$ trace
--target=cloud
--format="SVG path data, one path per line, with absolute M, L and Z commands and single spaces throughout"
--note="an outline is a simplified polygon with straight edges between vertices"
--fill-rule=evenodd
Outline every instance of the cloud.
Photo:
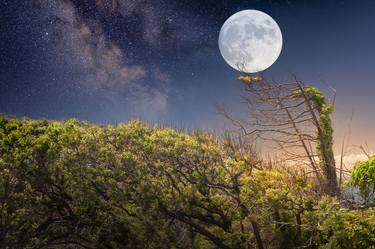
M 212 38 L 211 35 L 215 35 L 210 32 L 210 25 L 205 17 L 191 13 L 187 10 L 181 10 L 178 1 L 168 0 L 160 0 L 156 1 L 152 0 L 96 0 L 96 7 L 104 16 L 106 20 L 110 20 L 116 17 L 128 18 L 137 20 L 137 26 L 140 30 L 139 34 L 148 45 L 160 48 L 165 48 L 170 49 L 171 46 L 181 49 L 193 50 L 197 47 L 201 48 L 208 45 L 208 40 Z M 202 25 L 203 22 L 207 25 Z
M 96 0 L 96 4 L 99 9 L 100 10 L 108 17 L 110 17 L 116 15 L 118 12 L 119 7 L 120 3 L 118 0 Z
M 127 99 L 130 105 L 140 106 L 143 111 L 152 109 L 158 113 L 165 112 L 167 107 L 168 91 L 168 87 L 165 83 L 169 80 L 169 76 L 159 70 L 149 69 L 144 65 L 134 63 L 130 63 L 126 56 L 127 49 L 113 42 L 105 31 L 103 22 L 97 15 L 91 15 L 88 17 L 82 14 L 78 6 L 81 2 L 75 4 L 74 0 L 58 1 L 60 0 L 38 0 L 40 5 L 46 12 L 46 20 L 53 25 L 53 32 L 55 39 L 57 55 L 63 63 L 70 65 L 73 70 L 78 72 L 81 76 L 86 77 L 86 81 L 95 88 L 102 89 L 106 89 L 117 92 Z M 149 34 L 145 34 L 145 39 L 151 40 L 150 34 L 158 35 L 157 15 L 153 14 L 153 9 L 151 5 L 141 7 L 140 1 L 97 0 L 93 6 L 97 8 L 95 11 L 100 11 L 109 19 L 116 15 L 130 15 L 133 13 L 143 13 L 142 18 L 147 30 L 151 29 Z M 151 86 L 147 81 L 151 81 L 155 83 Z
M 147 71 L 142 65 L 127 65 L 125 59 L 124 51 L 109 39 L 104 32 L 100 21 L 93 19 L 86 19 L 79 15 L 73 3 L 69 1 L 60 1 L 51 10 L 52 14 L 56 20 L 55 25 L 56 32 L 58 33 L 59 39 L 58 43 L 61 50 L 61 56 L 69 63 L 82 68 L 87 74 L 95 76 L 97 83 L 104 87 L 108 87 L 128 84 L 135 81 L 143 79 L 147 75 Z
M 171 85 L 171 78 L 158 63 L 163 60 L 162 56 L 171 54 L 172 49 L 178 50 L 179 54 L 174 55 L 178 60 L 182 59 L 181 54 L 191 56 L 210 44 L 209 41 L 214 34 L 210 30 L 210 24 L 205 16 L 193 14 L 188 9 L 182 9 L 178 1 L 168 0 L 155 1 L 151 0 L 92 0 L 88 1 L 74 0 L 34 0 L 39 3 L 43 18 L 53 30 L 49 30 L 50 36 L 56 42 L 56 60 L 61 60 L 61 64 L 83 84 L 93 91 L 97 89 L 119 93 L 125 99 L 141 102 L 140 106 L 151 103 L 149 107 L 158 109 L 167 108 Z M 158 56 L 149 58 L 147 56 L 150 51 Z M 118 36 L 117 28 L 121 33 L 121 37 Z M 145 102 L 140 98 L 146 98 Z
M 125 67 L 121 69 L 120 73 L 122 77 L 128 79 L 132 81 L 144 78 L 146 74 L 146 72 L 144 68 L 140 66 L 135 66 L 131 67 Z
M 144 87 L 139 86 L 134 89 L 134 95 L 128 99 L 132 110 L 131 111 L 135 113 L 141 113 L 146 116 L 152 119 L 156 119 L 159 114 L 165 114 L 168 108 L 168 91 L 160 91 L 162 90 L 154 91 Z
M 160 39 L 163 35 L 163 31 L 166 26 L 165 19 L 166 9 L 161 9 L 159 5 L 163 5 L 165 1 L 161 0 L 156 5 L 154 1 L 141 0 L 96 0 L 96 6 L 101 13 L 103 13 L 107 20 L 119 15 L 127 18 L 130 17 L 136 17 L 140 19 L 140 24 L 143 30 L 142 35 L 144 40 L 149 44 L 156 45 Z
M 348 169 L 352 169 L 355 163 L 362 161 L 368 160 L 368 158 L 365 154 L 361 153 L 355 154 L 354 152 L 353 154 L 349 154 L 344 156 L 343 159 L 343 165 Z M 340 165 L 341 155 L 338 155 L 336 156 L 335 157 L 336 165 Z
M 154 70 L 154 75 L 155 79 L 159 80 L 160 81 L 165 83 L 169 83 L 170 81 L 170 76 L 167 74 L 163 72 L 158 68 L 157 68 L 155 69 Z

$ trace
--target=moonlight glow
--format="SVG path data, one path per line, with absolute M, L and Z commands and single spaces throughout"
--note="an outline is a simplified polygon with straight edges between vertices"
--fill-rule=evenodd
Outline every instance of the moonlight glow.
M 263 12 L 255 10 L 243 10 L 229 17 L 222 27 L 219 37 L 219 46 L 222 56 L 229 65 L 237 70 L 248 73 L 253 73 L 265 70 L 275 62 L 279 56 L 282 48 L 282 36 L 280 28 L 273 18 Z

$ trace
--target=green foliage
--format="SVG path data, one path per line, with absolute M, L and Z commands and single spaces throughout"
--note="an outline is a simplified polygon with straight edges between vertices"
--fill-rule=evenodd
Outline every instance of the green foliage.
M 228 140 L 222 143 L 213 136 L 201 133 L 185 134 L 169 128 L 152 127 L 136 120 L 129 123 L 115 126 L 99 126 L 75 120 L 57 121 L 0 118 L 0 248 L 173 248 L 222 248 L 226 249 L 256 248 L 261 242 L 265 248 L 296 248 L 303 246 L 310 248 L 334 248 L 346 238 L 346 248 L 370 248 L 372 241 L 374 212 L 370 209 L 365 212 L 340 210 L 331 198 L 322 203 L 313 183 L 304 177 L 291 175 L 283 171 L 254 169 L 251 165 L 255 162 L 247 155 L 238 153 Z
M 320 228 L 320 235 L 323 242 L 319 249 L 345 249 L 360 248 L 375 249 L 375 210 L 371 209 L 364 211 L 351 211 L 340 208 L 337 204 L 331 212 L 330 216 L 323 222 Z M 325 209 L 321 211 L 326 211 Z
M 368 160 L 363 162 L 359 162 L 354 166 L 354 170 L 352 174 L 351 183 L 355 186 L 359 187 L 365 201 L 365 204 L 368 205 L 372 197 L 373 201 L 375 201 L 373 197 L 375 193 L 375 156 L 371 156 Z
M 321 112 L 324 106 L 326 106 L 326 99 L 323 93 L 318 89 L 314 87 L 308 86 L 307 86 L 303 88 L 304 94 L 308 96 L 313 104 L 314 104 L 314 108 Z M 299 90 L 298 90 L 293 93 L 293 94 L 295 98 L 302 98 L 303 96 L 302 92 Z
M 325 96 L 319 89 L 310 86 L 306 86 L 301 90 L 295 91 L 292 95 L 296 98 L 301 98 L 306 97 L 309 101 L 312 106 L 313 110 L 317 113 L 317 117 L 318 127 L 316 134 L 317 139 L 316 150 L 317 151 L 320 163 L 320 167 L 327 181 L 328 181 L 327 186 L 331 195 L 337 195 L 337 180 L 336 175 L 335 162 L 333 150 L 333 129 L 332 124 L 331 117 L 333 110 L 333 106 L 327 103 Z
M 254 76 L 247 75 L 243 76 L 239 76 L 237 79 L 237 80 L 241 81 L 246 84 L 249 85 L 253 83 L 254 82 L 262 81 L 263 79 L 263 77 L 259 76 Z

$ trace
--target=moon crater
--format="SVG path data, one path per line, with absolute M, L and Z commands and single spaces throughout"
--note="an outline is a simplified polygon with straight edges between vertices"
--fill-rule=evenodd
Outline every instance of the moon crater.
M 265 70 L 275 62 L 281 53 L 282 45 L 282 36 L 281 31 L 277 23 L 268 15 L 263 12 L 255 10 L 244 10 L 232 15 L 224 24 L 220 32 L 219 39 L 219 49 L 224 59 L 229 65 L 237 70 L 248 73 L 253 73 Z

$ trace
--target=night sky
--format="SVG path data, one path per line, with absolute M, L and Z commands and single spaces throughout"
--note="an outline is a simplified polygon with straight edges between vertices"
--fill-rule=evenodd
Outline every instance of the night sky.
M 124 122 L 137 117 L 152 123 L 159 123 L 187 129 L 219 130 L 226 126 L 224 118 L 217 114 L 215 106 L 224 105 L 236 115 L 243 116 L 247 114 L 241 99 L 242 85 L 234 79 L 240 74 L 225 63 L 220 54 L 217 42 L 220 28 L 228 17 L 240 10 L 253 9 L 264 11 L 277 21 L 283 34 L 283 49 L 279 58 L 265 73 L 266 77 L 275 80 L 289 80 L 292 73 L 306 83 L 319 87 L 326 92 L 332 87 L 337 90 L 336 112 L 334 117 L 336 141 L 340 143 L 344 133 L 347 133 L 351 117 L 351 143 L 357 145 L 367 142 L 374 150 L 375 142 L 374 126 L 375 122 L 375 1 L 363 1 L 259 0 L 248 1 L 192 0 L 0 0 L 0 113 L 20 117 L 58 119 L 77 118 L 99 123 L 111 123 Z

